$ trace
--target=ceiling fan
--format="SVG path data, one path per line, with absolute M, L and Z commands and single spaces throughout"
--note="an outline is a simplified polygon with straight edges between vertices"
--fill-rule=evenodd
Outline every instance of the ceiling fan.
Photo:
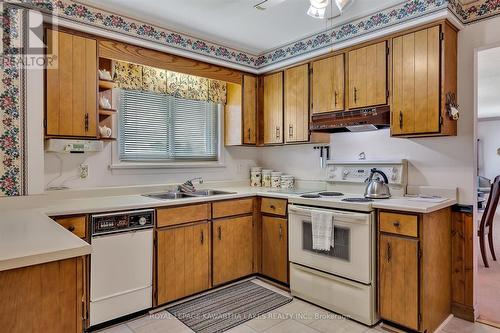
M 307 12 L 308 15 L 314 18 L 320 19 L 324 19 L 327 7 L 330 5 L 330 0 L 310 0 L 310 6 Z M 268 8 L 273 7 L 287 0 L 263 0 L 254 6 L 255 8 L 260 10 L 264 10 Z M 341 14 L 354 0 L 331 0 L 339 10 Z

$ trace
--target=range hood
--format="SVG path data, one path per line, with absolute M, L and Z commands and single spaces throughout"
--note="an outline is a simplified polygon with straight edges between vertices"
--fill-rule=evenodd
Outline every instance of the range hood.
M 341 132 L 355 132 L 375 130 L 378 129 L 390 127 L 390 107 L 386 105 L 376 107 L 363 109 L 335 112 L 313 114 L 310 128 L 312 132 L 326 132 L 330 133 Z

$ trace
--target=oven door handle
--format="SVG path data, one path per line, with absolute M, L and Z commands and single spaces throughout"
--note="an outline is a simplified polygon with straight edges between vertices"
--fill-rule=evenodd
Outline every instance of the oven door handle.
M 353 223 L 366 225 L 369 224 L 369 214 L 363 214 L 351 212 L 343 212 L 335 210 L 322 209 L 299 207 L 293 205 L 289 205 L 288 210 L 290 215 L 296 214 L 304 216 L 310 217 L 312 211 L 316 211 L 333 212 L 333 218 L 335 222 Z

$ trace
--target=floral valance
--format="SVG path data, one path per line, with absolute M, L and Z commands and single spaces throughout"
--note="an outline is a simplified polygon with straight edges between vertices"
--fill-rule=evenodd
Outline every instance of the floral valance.
M 222 81 L 205 78 L 156 68 L 148 66 L 141 65 L 118 61 L 114 61 L 113 71 L 116 84 L 118 88 L 133 90 L 141 90 L 168 94 L 177 97 L 187 99 L 208 101 L 216 103 L 226 103 L 226 83 Z

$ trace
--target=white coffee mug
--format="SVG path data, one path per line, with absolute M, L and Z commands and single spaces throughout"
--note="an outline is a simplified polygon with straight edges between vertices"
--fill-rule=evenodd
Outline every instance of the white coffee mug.
M 111 137 L 112 133 L 112 129 L 106 126 L 99 126 L 99 130 L 101 137 L 107 138 Z

